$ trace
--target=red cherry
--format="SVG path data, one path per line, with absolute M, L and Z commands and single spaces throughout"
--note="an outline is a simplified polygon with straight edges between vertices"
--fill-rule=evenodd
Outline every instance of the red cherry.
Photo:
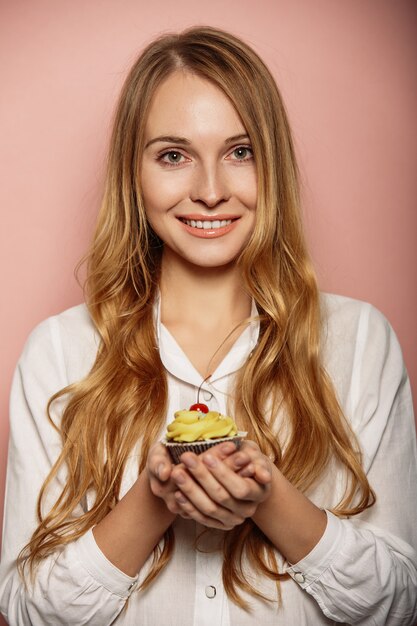
M 198 403 L 191 405 L 189 410 L 192 411 L 198 411 L 204 413 L 208 413 L 209 411 L 209 407 L 208 409 L 207 405 L 201 403 Z

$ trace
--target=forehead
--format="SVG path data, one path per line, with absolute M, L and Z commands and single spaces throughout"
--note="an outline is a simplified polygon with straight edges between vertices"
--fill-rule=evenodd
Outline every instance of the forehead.
M 159 86 L 152 98 L 145 131 L 147 140 L 158 135 L 178 135 L 194 139 L 212 136 L 229 136 L 244 133 L 245 129 L 239 115 L 231 102 L 222 90 L 208 80 L 187 71 L 179 70 L 168 76 Z

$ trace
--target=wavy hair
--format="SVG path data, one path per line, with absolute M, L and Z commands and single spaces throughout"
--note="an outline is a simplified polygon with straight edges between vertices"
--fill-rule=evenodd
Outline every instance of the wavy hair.
M 143 471 L 149 449 L 164 427 L 167 407 L 167 381 L 157 348 L 153 316 L 153 308 L 159 280 L 162 244 L 147 222 L 139 174 L 144 144 L 144 131 L 149 107 L 158 86 L 175 70 L 190 71 L 210 81 L 225 93 L 239 113 L 251 141 L 257 169 L 258 185 L 257 221 L 249 242 L 238 259 L 246 289 L 255 301 L 260 315 L 260 339 L 250 358 L 237 374 L 232 401 L 236 419 L 293 485 L 307 494 L 334 461 L 345 468 L 346 491 L 333 512 L 340 516 L 357 514 L 374 503 L 375 498 L 362 468 L 359 446 L 343 415 L 332 384 L 320 359 L 321 311 L 315 275 L 307 253 L 300 218 L 298 173 L 289 124 L 278 88 L 267 67 L 251 48 L 229 33 L 208 27 L 197 27 L 178 34 L 164 35 L 149 45 L 134 64 L 123 87 L 115 117 L 110 146 L 104 196 L 88 261 L 86 300 L 92 319 L 101 339 L 95 363 L 87 377 L 55 394 L 47 405 L 64 396 L 68 399 L 59 427 L 62 438 L 62 451 L 42 488 L 38 504 L 39 525 L 19 559 L 22 573 L 27 565 L 32 573 L 41 559 L 80 536 L 105 517 L 116 504 L 127 459 L 137 445 L 140 450 L 139 472 Z M 230 599 L 247 609 L 242 590 L 265 598 L 245 575 L 245 558 L 259 573 L 277 582 L 286 576 L 278 571 L 275 548 L 250 519 L 224 535 L 223 581 Z M 171 528 L 154 551 L 152 568 L 142 586 L 150 585 L 172 555 L 174 536 Z M 46 491 L 63 465 L 67 471 L 67 483 L 50 511 L 41 512 Z M 92 509 L 76 517 L 73 512 L 91 490 L 96 494 Z M 275 415 L 285 415 L 286 433 L 285 444 L 277 435 Z

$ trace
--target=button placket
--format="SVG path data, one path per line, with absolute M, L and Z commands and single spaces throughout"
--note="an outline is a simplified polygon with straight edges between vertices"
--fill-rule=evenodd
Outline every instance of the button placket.
M 219 544 L 220 538 L 215 534 L 211 536 L 206 535 L 200 538 L 200 533 L 205 528 L 196 523 L 196 537 L 199 537 L 198 546 L 199 550 L 196 550 L 196 588 L 194 618 L 193 624 L 196 626 L 211 626 L 219 624 L 229 625 L 228 621 L 224 620 L 225 609 L 224 604 L 224 591 L 222 583 L 222 563 L 221 554 L 219 551 Z

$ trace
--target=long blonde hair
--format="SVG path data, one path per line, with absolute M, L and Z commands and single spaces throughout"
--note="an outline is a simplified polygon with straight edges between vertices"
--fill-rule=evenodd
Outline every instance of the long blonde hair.
M 258 175 L 258 198 L 256 226 L 248 244 L 238 260 L 247 291 L 256 302 L 260 315 L 260 339 L 252 355 L 237 375 L 233 397 L 236 418 L 261 449 L 296 487 L 305 493 L 315 485 L 333 459 L 346 469 L 346 490 L 334 513 L 353 516 L 374 503 L 374 496 L 361 465 L 359 449 L 343 415 L 332 384 L 320 361 L 321 312 L 315 276 L 307 253 L 300 222 L 298 175 L 291 134 L 282 100 L 272 76 L 256 53 L 236 37 L 217 29 L 202 27 L 159 38 L 147 47 L 132 68 L 121 93 L 111 139 L 104 197 L 88 262 L 86 297 L 90 314 L 101 339 L 95 363 L 87 377 L 53 395 L 48 406 L 62 395 L 68 398 L 60 425 L 63 449 L 40 492 L 38 507 L 39 525 L 19 559 L 22 572 L 27 564 L 32 574 L 37 563 L 57 549 L 78 538 L 107 515 L 118 501 L 121 481 L 128 456 L 140 441 L 139 471 L 143 471 L 150 446 L 160 435 L 166 418 L 168 385 L 157 347 L 152 310 L 158 285 L 162 244 L 148 224 L 142 198 L 139 174 L 147 112 L 156 89 L 169 74 L 179 69 L 189 70 L 212 82 L 228 96 L 241 117 L 252 144 Z M 256 571 L 278 582 L 281 578 L 273 546 L 251 520 L 225 534 L 223 576 L 225 588 L 231 599 L 247 609 L 238 589 L 264 597 L 246 578 L 241 554 L 245 555 Z M 153 565 L 143 586 L 150 584 L 171 557 L 174 538 L 170 528 L 160 546 L 155 547 Z M 67 467 L 68 481 L 52 509 L 44 514 L 41 507 L 46 490 L 62 466 Z M 91 489 L 96 494 L 93 508 L 77 518 L 71 514 Z M 288 435 L 284 447 L 277 434 L 273 417 L 279 412 L 285 414 Z

